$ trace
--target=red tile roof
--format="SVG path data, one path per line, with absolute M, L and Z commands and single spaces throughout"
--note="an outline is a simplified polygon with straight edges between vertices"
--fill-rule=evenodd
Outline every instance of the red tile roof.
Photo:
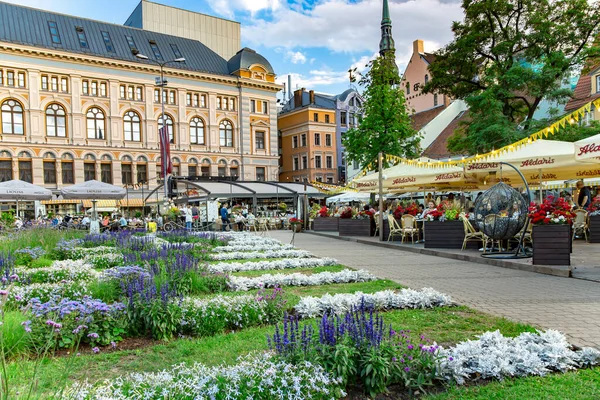
M 443 103 L 442 105 L 414 114 L 410 116 L 413 128 L 417 131 L 421 130 L 427 124 L 441 113 L 446 107 Z
M 447 149 L 449 137 L 452 137 L 455 132 L 460 126 L 461 122 L 468 120 L 469 111 L 461 112 L 438 136 L 423 153 L 423 156 L 435 159 L 441 159 L 450 157 L 452 155 Z
M 600 93 L 592 94 L 592 75 L 582 75 L 579 79 L 575 89 L 571 100 L 567 103 L 565 107 L 565 111 L 573 111 L 598 98 L 600 98 Z
M 431 53 L 422 53 L 421 56 L 426 60 L 428 64 L 430 64 L 434 62 L 436 58 L 436 55 Z

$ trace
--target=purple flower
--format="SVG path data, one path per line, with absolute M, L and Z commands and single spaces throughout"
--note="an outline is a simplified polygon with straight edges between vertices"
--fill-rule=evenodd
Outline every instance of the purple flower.
M 454 359 L 454 358 L 450 356 L 448 359 L 449 361 L 453 361 Z
M 9 278 L 10 280 L 15 281 L 19 281 L 19 276 L 16 274 L 12 274 Z
M 112 342 L 110 343 L 112 348 L 114 348 L 112 349 L 116 348 L 117 345 L 116 344 L 114 341 L 110 341 Z
M 98 354 L 100 351 L 100 349 L 98 347 L 94 347 L 93 349 L 92 347 L 92 351 L 94 354 Z
M 410 371 L 410 367 L 405 367 L 404 370 L 405 372 L 409 372 Z
M 5 296 L 8 295 L 8 291 L 6 290 L 0 290 L 0 294 L 1 296 Z
M 395 358 L 394 356 L 392 359 L 393 362 L 396 362 L 397 360 L 396 356 Z
M 414 346 L 412 345 L 408 345 L 407 348 L 409 350 L 413 350 L 414 348 Z
M 32 321 L 28 320 L 21 323 L 21 324 L 24 328 L 25 332 L 31 333 L 30 332 L 32 331 L 30 325 L 31 327 L 31 322 Z
M 100 336 L 96 333 L 89 333 L 87 336 L 90 338 L 94 339 L 98 339 L 99 337 Z

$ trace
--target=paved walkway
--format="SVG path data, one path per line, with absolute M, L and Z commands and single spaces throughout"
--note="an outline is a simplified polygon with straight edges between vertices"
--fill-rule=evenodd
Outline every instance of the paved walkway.
M 308 250 L 321 257 L 333 257 L 349 267 L 368 270 L 379 277 L 390 279 L 413 288 L 431 287 L 452 296 L 457 302 L 488 313 L 546 328 L 556 329 L 564 332 L 572 343 L 600 348 L 600 283 L 570 278 L 564 278 L 524 271 L 507 269 L 493 266 L 400 251 L 302 233 L 295 236 L 295 245 L 299 248 Z M 286 243 L 290 243 L 291 231 L 270 231 L 269 235 Z

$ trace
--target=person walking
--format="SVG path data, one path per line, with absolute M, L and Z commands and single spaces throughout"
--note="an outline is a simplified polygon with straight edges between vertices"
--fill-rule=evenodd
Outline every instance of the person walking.
M 226 227 L 228 227 L 231 229 L 229 222 L 228 215 L 227 205 L 225 204 L 223 204 L 220 210 L 220 214 L 222 225 L 222 231 L 226 231 Z
M 186 229 L 189 231 L 191 231 L 192 227 L 192 223 L 193 219 L 192 210 L 190 207 L 184 206 L 184 212 L 186 225 Z
M 577 207 L 583 209 L 587 209 L 591 202 L 592 197 L 591 194 L 589 187 L 585 186 L 583 180 L 579 180 L 576 184 L 576 186 L 579 192 L 578 195 Z

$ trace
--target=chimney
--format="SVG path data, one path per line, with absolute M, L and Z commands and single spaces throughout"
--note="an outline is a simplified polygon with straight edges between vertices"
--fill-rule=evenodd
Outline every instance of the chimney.
M 302 100 L 304 89 L 299 89 L 295 91 L 294 92 L 294 108 L 302 107 L 303 100 Z
M 315 99 L 314 90 L 310 90 L 309 93 L 309 104 L 315 104 Z
M 413 54 L 416 53 L 424 54 L 424 44 L 423 40 L 418 39 L 420 40 L 415 40 L 413 43 Z
M 288 96 L 290 100 L 292 97 L 292 80 L 291 75 L 288 75 Z

